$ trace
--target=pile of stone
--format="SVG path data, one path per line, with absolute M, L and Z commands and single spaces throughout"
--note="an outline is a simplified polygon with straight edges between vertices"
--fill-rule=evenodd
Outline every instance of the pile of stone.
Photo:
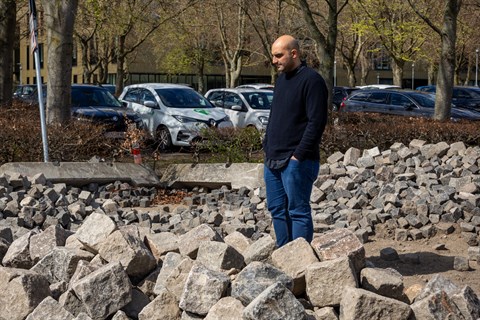
M 328 157 L 327 164 L 322 165 L 320 174 L 315 184 L 312 200 L 315 204 L 313 208 L 316 213 L 314 217 L 318 231 L 339 227 L 345 227 L 355 231 L 362 238 L 373 232 L 377 223 L 385 223 L 397 240 L 429 238 L 437 232 L 452 233 L 458 225 L 465 240 L 471 247 L 478 247 L 480 226 L 480 146 L 466 148 L 464 142 L 428 144 L 421 140 L 413 140 L 408 146 L 398 143 L 393 144 L 390 149 L 380 152 L 377 148 L 361 151 L 353 147 L 343 154 L 338 152 Z M 472 248 L 472 255 L 479 250 Z
M 121 182 L 104 185 L 91 184 L 82 188 L 50 183 L 41 173 L 31 178 L 10 172 L 0 178 L 0 319 L 294 319 L 407 319 L 413 315 L 418 319 L 448 318 L 475 319 L 480 318 L 480 301 L 470 287 L 459 287 L 437 274 L 423 287 L 404 288 L 402 276 L 393 269 L 380 269 L 365 259 L 363 244 L 379 228 L 390 230 L 397 241 L 433 236 L 437 232 L 449 233 L 459 228 L 470 247 L 466 258 L 454 261 L 459 270 L 468 269 L 468 260 L 480 261 L 478 238 L 480 226 L 479 196 L 480 176 L 480 147 L 466 148 L 463 143 L 429 144 L 415 139 L 407 146 L 395 144 L 387 151 L 350 149 L 345 153 L 333 154 L 322 167 L 311 197 L 316 235 L 311 243 L 298 239 L 281 248 L 276 248 L 270 217 L 266 209 L 264 188 L 232 190 L 226 187 L 213 190 L 195 188 L 181 206 L 149 207 L 156 194 L 156 188 L 136 188 Z

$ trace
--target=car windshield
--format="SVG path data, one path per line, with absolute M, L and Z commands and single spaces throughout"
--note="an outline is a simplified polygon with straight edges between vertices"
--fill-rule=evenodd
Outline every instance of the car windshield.
M 206 99 L 201 95 L 194 90 L 187 88 L 165 88 L 161 89 L 157 89 L 155 90 L 162 102 L 166 107 L 177 108 L 213 108 L 213 105 Z
M 409 96 L 418 102 L 422 107 L 427 108 L 434 108 L 435 106 L 435 100 L 431 95 L 427 94 L 415 93 L 413 93 L 409 95 Z
M 87 107 L 91 106 L 98 107 L 122 107 L 122 105 L 108 90 L 100 88 L 94 88 L 87 87 L 83 88 L 72 88 L 72 94 L 71 99 L 72 103 L 72 107 Z
M 253 91 L 249 92 L 242 92 L 243 97 L 247 100 L 249 104 L 253 109 L 262 110 L 269 110 L 273 99 L 273 91 L 269 92 L 264 92 Z

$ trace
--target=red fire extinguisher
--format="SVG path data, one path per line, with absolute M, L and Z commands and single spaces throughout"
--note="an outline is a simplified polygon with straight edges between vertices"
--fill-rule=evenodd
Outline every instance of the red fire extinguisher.
M 142 158 L 140 148 L 138 144 L 134 144 L 132 147 L 132 151 L 131 151 L 133 155 L 135 165 L 136 164 L 142 164 Z

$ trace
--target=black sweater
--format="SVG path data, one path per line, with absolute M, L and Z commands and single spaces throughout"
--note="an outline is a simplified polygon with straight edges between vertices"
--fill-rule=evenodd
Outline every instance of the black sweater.
M 267 160 L 280 160 L 289 158 L 293 155 L 300 161 L 308 159 L 313 160 L 320 160 L 319 145 L 327 121 L 328 105 L 328 93 L 324 79 L 313 69 L 303 65 L 289 73 L 282 73 L 277 80 L 266 133 L 263 143 L 265 154 Z

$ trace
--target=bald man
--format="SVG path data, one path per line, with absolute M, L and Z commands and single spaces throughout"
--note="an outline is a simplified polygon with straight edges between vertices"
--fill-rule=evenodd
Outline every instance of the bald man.
M 302 63 L 299 42 L 293 37 L 289 35 L 283 35 L 274 42 L 271 49 L 273 62 L 280 74 L 275 85 L 274 94 L 270 115 L 263 144 L 265 155 L 264 177 L 266 186 L 267 204 L 272 217 L 277 246 L 280 247 L 297 238 L 302 237 L 311 242 L 313 235 L 313 226 L 310 203 L 310 198 L 313 184 L 318 175 L 320 164 L 320 154 L 319 145 L 327 120 L 327 110 L 328 92 L 323 78 L 314 70 Z

